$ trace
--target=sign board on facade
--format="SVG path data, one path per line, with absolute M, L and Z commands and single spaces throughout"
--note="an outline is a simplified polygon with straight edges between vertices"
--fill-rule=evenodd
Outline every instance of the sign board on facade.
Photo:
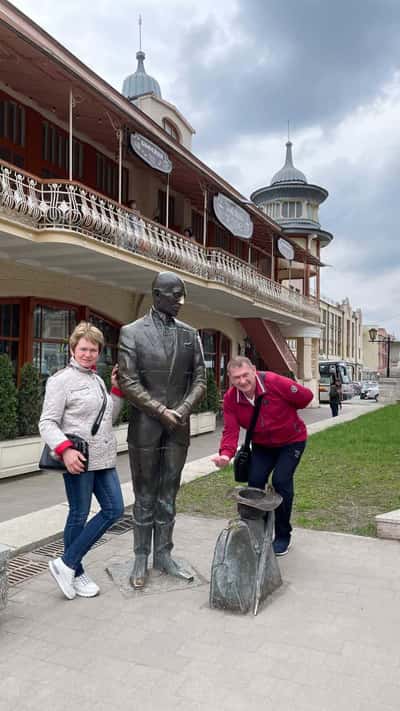
M 153 168 L 161 172 L 168 174 L 172 172 L 172 163 L 165 151 L 163 150 L 151 141 L 139 133 L 130 134 L 130 147 L 140 158 Z
M 213 197 L 213 206 L 215 214 L 220 223 L 230 231 L 235 236 L 245 239 L 250 239 L 253 233 L 253 223 L 248 213 L 241 207 L 224 195 L 219 193 Z
M 294 249 L 292 245 L 288 242 L 282 238 L 279 238 L 277 244 L 278 249 L 282 257 L 284 257 L 286 260 L 291 261 L 294 259 Z

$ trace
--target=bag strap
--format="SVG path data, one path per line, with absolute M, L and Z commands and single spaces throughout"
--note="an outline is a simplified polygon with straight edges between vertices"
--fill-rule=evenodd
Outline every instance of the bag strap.
M 251 440 L 258 417 L 264 393 L 259 395 L 256 399 L 254 409 L 251 420 L 250 425 L 246 433 L 244 445 L 245 449 L 249 449 Z
M 91 435 L 94 436 L 96 435 L 98 431 L 104 415 L 107 404 L 107 397 L 99 378 L 98 379 L 100 387 L 102 392 L 103 400 L 102 405 L 98 414 L 92 426 L 91 431 Z

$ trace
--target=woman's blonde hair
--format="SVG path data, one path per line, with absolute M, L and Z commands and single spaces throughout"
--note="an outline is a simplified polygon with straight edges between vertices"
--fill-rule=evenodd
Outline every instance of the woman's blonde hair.
M 100 353 L 104 345 L 104 336 L 100 329 L 99 329 L 90 322 L 81 321 L 75 328 L 70 337 L 69 344 L 71 350 L 73 353 L 80 339 L 84 338 L 98 346 Z

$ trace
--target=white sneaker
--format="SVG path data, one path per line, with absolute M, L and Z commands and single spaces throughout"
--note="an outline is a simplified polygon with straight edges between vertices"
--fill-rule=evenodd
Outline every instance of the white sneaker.
M 99 594 L 100 590 L 99 586 L 85 573 L 84 573 L 79 576 L 74 578 L 73 584 L 75 592 L 78 596 L 87 597 L 94 597 Z
M 73 583 L 75 571 L 64 563 L 61 557 L 49 561 L 49 570 L 55 580 L 66 598 L 71 600 L 75 598 L 76 594 Z

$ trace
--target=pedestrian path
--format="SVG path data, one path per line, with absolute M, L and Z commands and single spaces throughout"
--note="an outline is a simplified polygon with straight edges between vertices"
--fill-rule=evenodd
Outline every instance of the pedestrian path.
M 270 708 L 291 711 L 398 711 L 400 694 L 400 654 L 398 642 L 400 627 L 400 585 L 399 544 L 389 541 L 297 529 L 290 554 L 279 561 L 284 585 L 270 597 L 257 617 L 236 615 L 208 608 L 210 566 L 216 539 L 226 521 L 179 515 L 175 532 L 176 555 L 188 559 L 204 580 L 203 585 L 156 594 L 122 594 L 104 571 L 109 564 L 132 559 L 132 533 L 110 536 L 107 543 L 91 551 L 87 557 L 87 570 L 102 587 L 99 598 L 66 601 L 47 572 L 13 588 L 7 608 L 0 613 L 0 711 L 110 711 L 124 711 L 131 707 L 146 711 L 240 711 Z

